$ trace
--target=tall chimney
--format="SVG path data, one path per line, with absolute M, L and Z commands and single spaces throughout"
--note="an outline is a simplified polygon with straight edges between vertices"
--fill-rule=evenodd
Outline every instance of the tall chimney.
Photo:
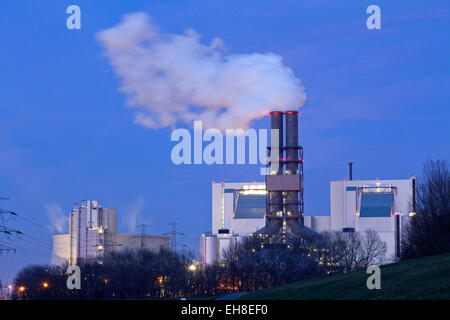
M 349 180 L 353 180 L 352 177 L 352 167 L 353 163 L 351 162 L 347 163 L 349 164 Z
M 272 152 L 279 151 L 280 162 L 278 170 L 272 169 L 269 175 L 266 175 L 266 188 L 267 192 L 266 205 L 266 226 L 255 233 L 258 236 L 266 235 L 271 235 L 270 241 L 274 241 L 284 243 L 291 237 L 302 237 L 302 234 L 305 229 L 304 225 L 303 216 L 304 209 L 303 202 L 303 149 L 298 143 L 298 111 L 289 111 L 285 113 L 286 128 L 285 133 L 287 143 L 283 146 L 283 122 L 284 114 L 278 111 L 270 112 L 271 118 L 271 129 L 278 130 L 279 134 L 278 141 L 271 135 L 271 147 L 269 147 L 272 162 L 276 154 Z M 279 146 L 274 145 L 277 141 Z
M 283 162 L 279 160 L 283 159 L 283 112 L 278 111 L 274 111 L 270 113 L 271 117 L 271 132 L 272 134 L 272 130 L 278 130 L 278 148 L 274 147 L 273 148 L 275 136 L 271 134 L 271 144 L 272 145 L 270 150 L 271 154 L 274 152 L 278 152 L 279 157 L 278 168 L 277 172 L 270 172 L 271 175 L 283 175 Z M 282 211 L 283 200 L 282 197 L 282 192 L 278 191 L 270 191 L 269 195 L 270 201 L 270 206 L 269 208 L 270 214 L 275 214 L 278 212 Z
M 287 111 L 286 114 L 286 160 L 285 158 L 286 164 L 286 175 L 298 175 L 299 168 L 298 143 L 298 111 Z M 299 208 L 298 204 L 299 200 L 299 191 L 286 191 L 286 210 L 287 214 L 296 215 L 298 214 Z

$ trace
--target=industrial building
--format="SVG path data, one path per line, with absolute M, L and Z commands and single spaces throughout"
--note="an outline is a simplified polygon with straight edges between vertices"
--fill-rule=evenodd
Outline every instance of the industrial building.
M 328 216 L 305 216 L 303 198 L 303 149 L 298 143 L 298 112 L 290 111 L 285 113 L 279 112 L 271 112 L 271 145 L 268 149 L 270 158 L 268 174 L 264 182 L 240 183 L 212 183 L 212 230 L 200 236 L 199 257 L 201 262 L 206 265 L 220 262 L 223 257 L 223 251 L 250 235 L 267 237 L 269 242 L 286 243 L 291 239 L 313 237 L 318 233 L 324 231 L 357 232 L 363 234 L 369 229 L 375 230 L 387 247 L 386 261 L 390 261 L 399 255 L 402 229 L 409 216 L 415 214 L 416 177 L 400 180 L 353 180 L 351 162 L 349 180 L 330 181 L 330 211 Z M 284 126 L 283 115 L 285 115 L 286 130 L 284 139 Z M 274 167 L 274 160 L 278 160 Z
M 204 234 L 200 237 L 199 251 L 200 261 L 209 264 L 217 263 L 221 258 L 220 253 L 227 249 L 230 245 L 237 243 L 247 236 L 266 226 L 266 192 L 265 183 L 250 182 L 246 183 L 212 183 L 212 228 L 210 233 Z
M 359 232 L 364 234 L 368 229 L 374 230 L 387 245 L 386 261 L 391 261 L 400 254 L 401 236 L 403 227 L 410 217 L 415 214 L 416 177 L 411 177 L 410 179 L 392 180 L 346 180 L 330 182 L 330 215 L 323 217 L 315 216 L 305 217 L 305 223 L 317 232 L 328 230 L 347 232 Z
M 399 255 L 402 230 L 409 217 L 415 214 L 415 198 L 416 178 L 412 177 L 408 179 L 392 180 L 343 180 L 330 182 L 330 214 L 326 216 L 304 216 L 304 225 L 316 232 L 329 231 L 358 232 L 363 233 L 370 229 L 374 230 L 387 245 L 386 263 Z M 220 261 L 222 252 L 228 248 L 230 244 L 239 242 L 245 237 L 252 234 L 266 224 L 265 201 L 265 182 L 254 183 L 212 183 L 212 232 L 200 236 L 200 261 L 206 264 L 212 264 Z
M 80 259 L 101 261 L 109 252 L 130 249 L 146 249 L 156 251 L 162 247 L 169 249 L 170 238 L 165 236 L 160 236 L 141 234 L 117 234 L 117 213 L 116 209 L 108 208 L 102 208 L 96 200 L 83 200 L 81 207 L 76 203 L 73 209 L 70 213 L 69 222 L 69 234 L 65 234 L 53 236 L 53 247 L 51 261 L 51 265 L 61 265 L 65 263 L 76 264 Z

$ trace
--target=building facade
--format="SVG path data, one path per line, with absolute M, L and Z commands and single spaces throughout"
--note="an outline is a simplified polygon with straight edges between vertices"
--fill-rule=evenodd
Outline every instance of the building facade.
M 330 182 L 330 211 L 328 216 L 304 216 L 304 225 L 316 232 L 329 231 L 358 232 L 363 235 L 369 229 L 375 230 L 387 247 L 386 262 L 391 261 L 400 253 L 401 235 L 405 224 L 411 215 L 415 214 L 416 177 L 411 177 L 410 179 L 392 180 L 347 180 Z M 266 195 L 265 184 L 261 182 L 243 183 L 212 183 L 212 232 L 200 236 L 199 257 L 201 262 L 205 264 L 220 263 L 223 257 L 223 251 L 266 225 Z
M 369 229 L 374 230 L 387 245 L 386 261 L 390 261 L 399 256 L 400 252 L 401 238 L 402 231 L 410 216 L 415 214 L 416 177 L 411 177 L 410 179 L 392 180 L 357 180 L 335 181 L 330 181 L 330 216 L 326 218 L 311 217 L 311 226 L 316 231 L 321 231 L 327 229 L 336 231 L 365 233 Z
M 266 195 L 265 184 L 262 182 L 249 182 L 227 183 L 212 183 L 212 228 L 210 233 L 203 234 L 200 238 L 199 249 L 199 259 L 206 264 L 210 264 L 220 262 L 223 257 L 222 253 L 229 248 L 230 245 L 236 244 L 244 238 L 265 226 L 266 222 L 265 214 L 266 212 Z

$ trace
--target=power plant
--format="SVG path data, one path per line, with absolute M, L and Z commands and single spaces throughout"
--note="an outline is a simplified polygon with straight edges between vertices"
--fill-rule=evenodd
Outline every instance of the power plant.
M 391 261 L 399 256 L 402 233 L 406 222 L 415 214 L 416 178 L 393 180 L 353 180 L 353 163 L 349 163 L 349 179 L 330 182 L 330 215 L 304 215 L 303 148 L 299 145 L 298 134 L 298 111 L 281 112 L 273 110 L 270 114 L 271 144 L 269 148 L 269 169 L 264 182 L 224 182 L 212 184 L 212 230 L 203 234 L 200 238 L 199 253 L 200 262 L 206 265 L 222 262 L 224 250 L 250 236 L 260 237 L 269 243 L 288 244 L 290 240 L 313 239 L 322 231 L 358 232 L 364 235 L 369 229 L 375 231 L 386 244 L 387 250 L 385 262 Z
M 76 264 L 81 260 L 93 260 L 101 262 L 108 253 L 128 249 L 145 249 L 157 251 L 161 248 L 169 248 L 170 237 L 142 234 L 117 234 L 117 210 L 113 208 L 103 208 L 97 200 L 83 200 L 80 206 L 75 203 L 69 218 L 69 234 L 53 235 L 53 247 L 51 261 L 51 265 L 61 265 L 65 263 L 72 264 Z

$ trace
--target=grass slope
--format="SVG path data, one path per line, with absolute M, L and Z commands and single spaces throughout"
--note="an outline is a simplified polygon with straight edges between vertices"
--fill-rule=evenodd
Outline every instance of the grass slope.
M 253 292 L 240 296 L 237 300 L 254 299 L 291 300 L 328 299 L 399 299 L 450 299 L 450 254 L 446 254 L 416 259 L 381 266 L 381 290 L 368 290 L 366 284 L 369 275 L 364 271 L 359 271 L 346 274 L 338 274 L 316 279 L 298 282 L 287 285 Z

